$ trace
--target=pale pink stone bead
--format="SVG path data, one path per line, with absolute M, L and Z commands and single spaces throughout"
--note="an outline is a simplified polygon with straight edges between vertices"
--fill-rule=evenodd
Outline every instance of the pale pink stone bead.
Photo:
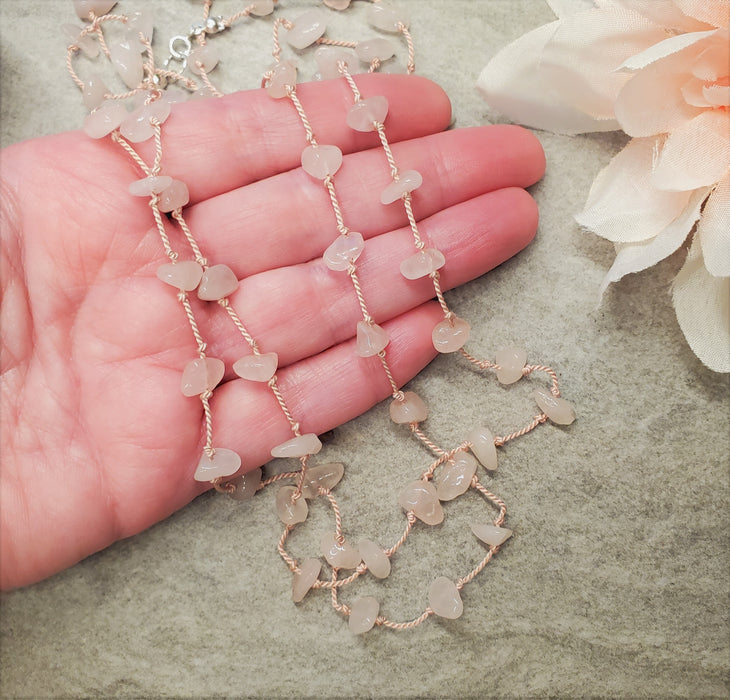
M 164 189 L 160 194 L 158 202 L 158 207 L 162 213 L 171 212 L 181 208 L 188 204 L 190 197 L 188 188 L 186 184 L 179 180 L 173 180 L 170 186 Z
M 73 0 L 74 8 L 77 14 L 80 19 L 89 19 L 89 13 L 93 11 L 95 15 L 100 16 L 108 13 L 114 6 L 117 0 Z
M 130 195 L 142 197 L 150 196 L 161 192 L 172 184 L 173 179 L 169 176 L 150 176 L 131 182 L 128 188 Z
M 188 57 L 188 65 L 192 73 L 199 75 L 204 71 L 207 73 L 211 72 L 216 66 L 219 60 L 218 54 L 214 47 L 209 44 L 201 46 L 199 45 L 192 49 Z
M 453 463 L 446 463 L 435 480 L 437 496 L 442 501 L 447 501 L 452 500 L 466 492 L 470 488 L 471 482 L 476 472 L 477 466 L 477 460 L 468 453 L 462 452 L 454 456 Z
M 288 30 L 286 37 L 287 42 L 293 47 L 300 50 L 305 48 L 311 45 L 324 34 L 326 27 L 326 23 L 322 14 L 316 10 L 311 10 L 302 14 L 294 20 L 292 29 Z
M 388 344 L 390 340 L 387 331 L 380 326 L 374 323 L 368 323 L 364 321 L 357 322 L 356 354 L 362 357 L 371 357 L 376 355 L 384 349 Z
M 127 116 L 128 113 L 123 104 L 117 101 L 106 101 L 88 115 L 86 117 L 84 121 L 84 131 L 89 137 L 97 139 L 104 137 L 119 127 L 119 126 Z
M 383 0 L 382 1 L 371 5 L 368 9 L 367 19 L 370 24 L 376 28 L 386 32 L 395 33 L 399 32 L 399 24 L 403 25 L 407 28 L 410 20 L 408 12 L 404 8 Z
M 527 359 L 527 354 L 524 350 L 511 347 L 499 350 L 496 354 L 495 363 L 501 367 L 495 371 L 498 380 L 501 384 L 508 385 L 517 381 L 523 376 L 522 372 L 525 366 Z
M 164 99 L 158 99 L 148 104 L 142 104 L 135 109 L 125 118 L 120 127 L 120 132 L 124 138 L 133 143 L 137 143 L 142 142 L 150 138 L 154 135 L 154 128 L 151 122 L 153 119 L 161 124 L 165 122 L 169 115 L 171 110 L 171 105 L 169 101 Z
M 189 362 L 184 369 L 181 381 L 181 390 L 184 395 L 190 397 L 200 395 L 206 391 L 211 390 L 222 380 L 225 372 L 225 367 L 223 362 L 216 358 L 205 357 L 207 358 L 197 358 Z
M 491 523 L 472 523 L 470 527 L 475 536 L 490 546 L 499 546 L 513 534 L 510 529 L 499 527 Z
M 539 388 L 534 391 L 534 397 L 537 404 L 541 411 L 546 414 L 551 421 L 560 425 L 569 425 L 575 420 L 576 416 L 575 411 L 570 403 L 563 399 L 555 396 L 547 389 Z
M 248 500 L 252 498 L 258 490 L 262 480 L 262 468 L 258 468 L 240 475 L 228 482 L 234 486 L 235 490 L 229 493 L 230 497 L 235 500 L 240 501 Z
M 317 435 L 313 433 L 309 433 L 294 437 L 274 447 L 271 451 L 271 456 L 277 458 L 301 457 L 307 455 L 316 454 L 322 449 L 322 444 Z
M 361 561 L 361 556 L 357 548 L 344 541 L 341 543 L 337 541 L 335 533 L 328 532 L 323 535 L 320 540 L 321 552 L 327 562 L 334 568 L 354 569 L 357 568 Z
M 399 505 L 406 511 L 412 511 L 417 518 L 430 525 L 435 525 L 441 523 L 444 517 L 444 512 L 433 485 L 429 481 L 419 480 L 410 483 L 399 495 Z
M 403 260 L 400 265 L 401 274 L 407 279 L 412 280 L 421 278 L 429 275 L 445 265 L 445 257 L 441 252 L 433 248 L 426 248 Z
M 380 546 L 368 539 L 361 539 L 358 545 L 358 549 L 362 557 L 363 561 L 367 566 L 369 571 L 377 578 L 384 579 L 391 573 L 391 563 L 389 558 Z
M 233 371 L 240 377 L 251 381 L 264 382 L 268 382 L 274 375 L 278 367 L 278 353 L 272 352 L 244 356 L 233 364 Z
M 395 54 L 395 47 L 393 43 L 383 38 L 375 38 L 359 42 L 355 50 L 358 57 L 363 62 L 369 63 L 376 59 L 380 61 L 384 61 L 392 58 Z
M 198 296 L 201 300 L 212 301 L 223 299 L 233 293 L 238 287 L 239 282 L 232 270 L 227 266 L 223 264 L 219 264 L 209 267 L 205 270 L 198 288 Z
M 194 476 L 194 480 L 203 482 L 232 475 L 241 467 L 241 458 L 237 453 L 231 450 L 223 448 L 214 448 L 214 454 L 211 458 L 205 451 L 200 460 Z
M 319 494 L 319 489 L 330 490 L 339 483 L 344 474 L 344 465 L 341 463 L 328 463 L 313 466 L 307 468 L 302 486 L 302 492 L 306 498 L 316 498 Z
M 492 433 L 487 427 L 482 426 L 473 429 L 466 435 L 466 441 L 472 443 L 471 450 L 483 466 L 489 470 L 497 470 L 497 452 Z
M 454 582 L 445 577 L 439 577 L 430 585 L 428 598 L 429 606 L 436 615 L 448 619 L 456 619 L 462 615 L 463 611 L 463 603 L 458 588 Z
M 274 0 L 253 0 L 255 1 L 249 4 L 251 14 L 255 16 L 265 16 L 274 12 Z
M 97 108 L 104 102 L 105 96 L 109 91 L 107 87 L 100 77 L 96 74 L 89 77 L 82 92 L 82 97 L 84 104 L 88 109 L 92 110 Z
M 296 603 L 301 602 L 317 580 L 322 566 L 321 560 L 312 558 L 304 560 L 300 566 L 300 572 L 294 574 L 292 581 L 292 600 Z
M 388 100 L 383 96 L 372 96 L 358 101 L 353 104 L 348 111 L 346 121 L 349 127 L 360 132 L 367 132 L 376 130 L 376 123 L 381 124 L 385 121 L 388 111 Z
M 309 145 L 302 151 L 301 160 L 302 168 L 312 177 L 323 180 L 327 177 L 335 174 L 341 166 L 343 157 L 342 152 L 337 146 L 331 145 L 319 145 L 315 146 Z
M 392 203 L 402 198 L 405 194 L 413 191 L 422 185 L 422 176 L 418 171 L 412 170 L 401 172 L 398 179 L 392 182 L 385 188 L 381 194 L 381 203 L 385 205 Z
M 374 625 L 378 615 L 379 609 L 379 603 L 377 599 L 371 596 L 367 596 L 355 600 L 351 607 L 348 623 L 350 632 L 357 635 L 362 634 L 370 630 Z
M 93 35 L 80 36 L 81 28 L 71 24 L 62 24 L 61 28 L 69 40 L 70 44 L 77 45 L 87 58 L 95 58 L 99 53 L 100 49 L 98 43 L 93 39 Z
M 435 349 L 442 353 L 449 353 L 457 351 L 467 342 L 470 334 L 470 324 L 463 319 L 456 317 L 450 319 L 446 319 L 438 323 L 434 328 L 432 332 L 432 341 Z
M 135 45 L 134 47 L 130 41 L 122 41 L 109 44 L 109 48 L 111 60 L 118 74 L 130 89 L 136 88 L 142 81 L 144 76 L 143 63 L 143 59 Z
M 139 42 L 139 34 L 151 41 L 154 29 L 154 24 L 152 14 L 143 8 L 128 15 L 127 30 L 130 39 L 133 38 Z M 142 48 L 141 43 L 139 48 Z
M 282 522 L 287 525 L 291 525 L 304 522 L 308 515 L 308 506 L 306 500 L 302 497 L 292 500 L 297 490 L 295 486 L 282 486 L 276 494 L 275 503 L 275 511 Z
M 288 88 L 295 88 L 296 82 L 297 70 L 295 65 L 290 61 L 279 61 L 271 68 L 269 77 L 266 84 L 266 89 L 270 96 L 274 98 L 283 98 L 288 96 Z
M 158 267 L 156 274 L 160 280 L 178 289 L 186 291 L 192 291 L 198 286 L 203 274 L 203 269 L 201 265 L 194 261 L 182 261 L 174 263 L 166 263 Z
M 315 59 L 322 80 L 339 78 L 341 75 L 338 63 L 344 63 L 347 69 L 350 74 L 357 72 L 358 67 L 357 58 L 352 51 L 347 50 L 340 47 L 328 46 L 321 46 L 315 53 Z
M 340 11 L 348 8 L 350 4 L 351 0 L 324 0 L 324 4 L 332 9 Z
M 425 402 L 415 392 L 409 391 L 405 391 L 403 401 L 397 398 L 392 401 L 390 405 L 390 416 L 393 421 L 398 424 L 408 424 L 425 420 L 428 416 L 428 408 Z
M 335 240 L 325 251 L 323 255 L 323 260 L 325 264 L 330 270 L 337 271 L 344 271 L 359 258 L 364 248 L 364 242 L 362 234 L 355 232 L 349 232 L 348 234 L 338 236 Z

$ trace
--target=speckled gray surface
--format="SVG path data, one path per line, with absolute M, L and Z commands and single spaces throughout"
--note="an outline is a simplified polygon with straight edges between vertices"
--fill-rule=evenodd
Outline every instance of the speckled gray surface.
M 507 342 L 526 346 L 531 361 L 550 363 L 560 374 L 564 393 L 578 408 L 580 419 L 568 429 L 544 428 L 505 449 L 496 476 L 486 483 L 510 504 L 509 524 L 516 534 L 486 571 L 464 590 L 465 613 L 458 621 L 432 620 L 407 634 L 378 630 L 354 639 L 324 595 L 311 595 L 298 607 L 289 601 L 290 578 L 274 547 L 279 533 L 269 490 L 245 506 L 209 493 L 149 531 L 115 545 L 51 579 L 3 596 L 0 691 L 3 697 L 161 696 L 342 697 L 728 697 L 730 654 L 728 615 L 728 381 L 704 369 L 683 342 L 667 291 L 685 253 L 681 251 L 649 273 L 631 276 L 610 291 L 602 308 L 595 310 L 596 290 L 613 254 L 611 245 L 579 230 L 570 215 L 581 207 L 593 176 L 624 143 L 616 133 L 569 138 L 539 133 L 547 154 L 548 174 L 533 190 L 542 214 L 539 236 L 526 251 L 486 276 L 449 294 L 450 305 L 474 324 L 472 347 L 487 357 Z M 64 68 L 64 42 L 57 25 L 73 20 L 70 2 L 59 0 L 2 0 L 2 144 L 78 126 L 84 111 Z M 540 0 L 404 0 L 411 6 L 420 73 L 439 81 L 451 96 L 458 126 L 495 121 L 472 87 L 479 70 L 500 46 L 552 17 Z M 349 468 L 338 491 L 349 531 L 388 541 L 396 537 L 404 521 L 394 502 L 395 489 L 420 471 L 424 455 L 391 424 L 382 406 L 338 429 L 324 456 L 345 461 Z M 475 563 L 479 550 L 466 526 L 480 504 L 468 497 L 448 506 L 445 523 L 434 530 L 419 529 L 386 582 L 364 582 L 357 593 L 375 593 L 392 617 L 405 619 L 421 611 L 429 581 L 437 574 L 455 577 Z M 527 385 L 505 390 L 488 381 L 476 385 L 473 373 L 452 359 L 438 358 L 411 385 L 437 407 L 428 427 L 439 440 L 454 445 L 480 417 L 496 427 L 517 424 L 530 408 Z M 254 87 L 265 63 L 269 27 L 245 27 L 222 48 L 224 88 Z M 154 0 L 162 41 L 196 16 L 193 0 Z M 340 35 L 356 35 L 363 9 L 357 2 L 351 15 L 336 17 Z M 305 553 L 312 544 L 304 533 L 291 544 Z M 325 523 L 325 508 L 313 508 L 313 522 Z M 311 3 L 281 0 L 282 9 Z M 241 4 L 219 0 L 222 10 Z

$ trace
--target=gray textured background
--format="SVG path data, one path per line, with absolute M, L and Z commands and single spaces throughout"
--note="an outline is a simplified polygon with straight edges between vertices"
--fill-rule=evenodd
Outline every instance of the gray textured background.
M 268 490 L 246 505 L 210 493 L 145 533 L 115 545 L 51 579 L 2 597 L 1 693 L 5 697 L 90 696 L 415 697 L 636 696 L 728 697 L 728 381 L 704 369 L 685 345 L 667 292 L 685 254 L 682 250 L 650 272 L 631 276 L 609 291 L 601 309 L 595 310 L 597 288 L 614 255 L 611 244 L 579 230 L 571 215 L 580 209 L 594 175 L 624 143 L 618 134 L 565 137 L 539 133 L 548 158 L 548 174 L 533 190 L 543 216 L 537 239 L 526 251 L 486 276 L 447 295 L 452 308 L 474 324 L 472 350 L 485 357 L 507 343 L 525 346 L 531 361 L 551 364 L 560 373 L 564 395 L 575 403 L 580 419 L 568 429 L 545 427 L 504 449 L 496 478 L 487 482 L 510 505 L 508 524 L 516 534 L 485 572 L 464 590 L 465 613 L 458 621 L 432 620 L 410 633 L 377 630 L 354 639 L 323 593 L 311 595 L 298 607 L 290 602 L 290 578 L 274 547 L 281 528 L 272 512 L 273 492 Z M 65 40 L 57 27 L 75 19 L 70 2 L 59 0 L 2 0 L 2 144 L 79 126 L 85 111 L 64 67 Z M 480 69 L 502 45 L 553 17 L 540 0 L 403 0 L 411 7 L 419 73 L 440 82 L 452 99 L 458 126 L 496 121 L 472 88 Z M 394 500 L 398 487 L 419 473 L 428 457 L 391 425 L 382 406 L 340 428 L 322 456 L 347 462 L 346 476 L 338 491 L 349 532 L 390 542 L 404 523 Z M 438 572 L 454 578 L 473 565 L 480 551 L 465 525 L 480 505 L 471 495 L 449 506 L 443 527 L 417 533 L 385 583 L 364 582 L 356 594 L 375 593 L 393 617 L 408 618 L 423 609 L 426 587 Z M 475 375 L 453 358 L 438 358 L 411 384 L 436 408 L 428 430 L 443 444 L 455 444 L 481 416 L 497 427 L 518 424 L 530 410 L 529 382 L 506 391 L 489 380 L 475 385 Z M 268 62 L 269 25 L 261 21 L 220 37 L 220 81 L 226 90 L 255 87 Z M 158 47 L 196 18 L 199 3 L 190 0 L 154 0 Z M 362 25 L 363 2 L 334 19 L 331 35 L 357 38 L 373 34 Z M 302 0 L 280 0 L 281 12 L 313 3 Z M 220 14 L 245 3 L 217 0 Z M 312 522 L 324 523 L 330 514 L 316 506 Z M 304 535 L 293 542 L 306 554 L 309 543 Z M 140 4 L 122 0 L 120 10 Z

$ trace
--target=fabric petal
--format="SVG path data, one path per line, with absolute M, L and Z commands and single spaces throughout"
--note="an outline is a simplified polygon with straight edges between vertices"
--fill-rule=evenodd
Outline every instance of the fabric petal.
M 682 50 L 704 39 L 714 35 L 717 30 L 711 30 L 703 32 L 696 32 L 679 34 L 663 40 L 658 43 L 653 45 L 641 52 L 630 57 L 619 66 L 619 70 L 625 69 L 630 70 L 639 70 L 649 65 L 662 58 L 669 56 Z
M 683 13 L 675 4 L 674 0 L 617 0 L 621 5 L 646 17 L 658 25 L 685 32 L 698 31 L 707 28 L 706 24 Z
M 699 242 L 695 238 L 688 254 L 687 260 L 675 279 L 672 288 L 673 303 L 679 324 L 689 345 L 697 357 L 710 369 L 717 372 L 730 372 L 730 277 L 714 277 L 709 274 L 703 264 Z
M 722 85 L 712 85 L 710 86 L 703 86 L 702 90 L 703 96 L 711 105 L 718 106 L 730 106 L 730 86 Z
M 598 175 L 592 185 L 584 210 L 575 217 L 578 223 L 600 236 L 619 243 L 636 242 L 655 237 L 683 212 L 692 192 L 665 192 L 657 189 L 652 185 L 650 177 L 652 163 L 663 141 L 663 137 L 632 139 Z
M 667 138 L 652 175 L 653 184 L 660 189 L 669 190 L 687 190 L 713 184 L 719 181 L 730 166 L 730 113 L 724 110 L 707 110 L 690 121 L 674 130 Z
M 694 76 L 703 81 L 712 82 L 727 76 L 730 71 L 730 32 L 726 29 L 722 30 L 718 30 L 712 42 L 694 60 L 691 71 Z
M 710 106 L 703 94 L 703 90 L 705 82 L 693 76 L 681 87 L 681 93 L 683 98 L 687 104 L 697 107 L 706 108 Z
M 730 4 L 725 0 L 674 0 L 677 7 L 686 15 L 716 27 L 724 27 L 730 24 Z
M 557 18 L 562 18 L 581 11 L 592 9 L 594 5 L 593 0 L 545 0 Z
M 715 189 L 707 199 L 697 231 L 701 246 L 705 267 L 712 276 L 730 276 L 730 173 L 720 181 Z

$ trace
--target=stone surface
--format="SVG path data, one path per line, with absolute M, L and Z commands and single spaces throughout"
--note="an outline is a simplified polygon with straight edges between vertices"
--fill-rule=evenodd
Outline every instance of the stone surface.
M 441 252 L 433 248 L 425 248 L 408 257 L 401 262 L 400 267 L 401 274 L 407 279 L 412 280 L 418 279 L 429 275 L 444 266 L 445 262 L 445 257 Z
M 376 123 L 382 124 L 386 119 L 388 111 L 388 100 L 383 96 L 372 96 L 360 100 L 354 103 L 348 111 L 346 121 L 349 127 L 360 132 L 367 132 L 376 130 Z
M 349 8 L 351 0 L 323 0 L 324 4 L 328 7 L 332 9 L 340 11 Z
M 272 457 L 279 458 L 285 458 L 300 457 L 311 454 L 316 454 L 322 449 L 322 444 L 317 435 L 313 433 L 309 433 L 294 437 L 274 447 L 271 451 Z
M 363 562 L 367 565 L 368 569 L 373 576 L 382 579 L 388 577 L 391 571 L 391 564 L 390 559 L 379 545 L 368 539 L 361 539 L 358 544 L 358 549 L 362 557 Z
M 497 452 L 493 435 L 489 429 L 485 426 L 481 426 L 471 430 L 466 437 L 466 441 L 472 443 L 471 450 L 483 466 L 487 469 L 492 471 L 497 469 Z
M 198 297 L 203 300 L 211 301 L 223 299 L 233 293 L 238 287 L 239 282 L 232 270 L 227 266 L 223 264 L 219 264 L 208 267 L 204 272 L 200 283 L 198 287 Z
M 359 67 L 356 55 L 350 50 L 334 46 L 320 46 L 315 53 L 315 60 L 320 73 L 321 79 L 335 79 L 341 77 L 342 73 L 341 74 L 338 63 L 343 63 L 350 74 L 356 73 Z
M 171 212 L 181 208 L 188 204 L 190 199 L 189 191 L 187 185 L 182 181 L 173 179 L 171 185 L 163 190 L 160 194 L 158 201 L 158 207 L 162 213 Z
M 363 236 L 357 232 L 352 231 L 345 235 L 339 235 L 334 241 L 325 251 L 323 255 L 323 260 L 326 266 L 333 271 L 343 271 L 347 270 L 350 264 L 355 262 L 361 254 L 364 248 L 364 243 Z
M 161 98 L 147 104 L 142 104 L 135 108 L 124 120 L 120 126 L 120 132 L 123 137 L 133 143 L 139 143 L 153 137 L 154 133 L 154 128 L 151 122 L 152 118 L 161 124 L 164 123 L 169 116 L 171 108 L 171 103 L 167 100 Z
M 407 29 L 410 19 L 408 11 L 401 5 L 397 5 L 386 0 L 381 0 L 381 2 L 375 3 L 368 8 L 367 17 L 369 23 L 376 28 L 386 32 L 395 33 L 399 32 L 399 24 L 403 24 Z
M 404 194 L 409 193 L 422 186 L 422 176 L 418 171 L 412 170 L 404 171 L 399 174 L 399 179 L 391 182 L 381 193 L 381 203 L 385 205 L 392 203 L 402 198 Z
M 282 522 L 287 525 L 291 525 L 304 522 L 308 515 L 308 506 L 305 498 L 301 496 L 295 500 L 292 499 L 297 490 L 295 486 L 286 485 L 280 488 L 277 492 L 275 500 L 275 511 Z
M 419 480 L 410 483 L 399 495 L 399 504 L 405 511 L 413 511 L 414 515 L 425 523 L 431 525 L 435 525 L 441 523 L 444 517 L 444 512 L 434 487 L 429 481 Z
M 434 480 L 437 496 L 442 501 L 447 501 L 452 500 L 466 492 L 469 488 L 478 466 L 477 461 L 473 456 L 466 452 L 462 452 L 454 456 L 453 463 L 446 463 Z
M 73 0 L 74 8 L 79 18 L 84 19 L 89 19 L 89 13 L 92 12 L 97 16 L 106 14 L 113 8 L 117 1 L 118 0 Z
M 562 398 L 556 397 L 547 389 L 537 388 L 533 393 L 536 402 L 541 411 L 546 414 L 551 421 L 560 425 L 569 425 L 575 420 L 576 416 L 575 411 L 570 403 Z
M 315 41 L 323 35 L 326 29 L 326 22 L 322 13 L 317 10 L 309 10 L 293 20 L 293 28 L 287 31 L 286 36 L 286 41 L 293 47 L 300 50 L 312 45 Z
M 266 90 L 271 97 L 279 99 L 287 97 L 289 88 L 294 88 L 296 84 L 297 70 L 295 65 L 290 61 L 280 61 L 273 66 L 270 70 L 271 74 L 266 83 Z
M 203 482 L 210 481 L 217 478 L 221 478 L 229 476 L 235 473 L 241 467 L 241 457 L 235 452 L 225 448 L 214 448 L 214 455 L 210 457 L 204 452 L 200 460 L 194 476 L 194 480 Z
M 377 355 L 380 352 L 388 345 L 390 338 L 386 330 L 374 323 L 368 323 L 364 321 L 357 322 L 356 349 L 356 353 L 361 357 L 369 357 Z
M 217 50 L 209 43 L 203 46 L 195 46 L 191 51 L 188 57 L 188 67 L 193 74 L 200 75 L 204 70 L 206 74 L 211 72 L 218 64 L 219 58 Z
M 436 350 L 442 353 L 450 353 L 458 351 L 469 339 L 471 327 L 469 323 L 463 319 L 457 317 L 450 319 L 446 319 L 436 324 L 432 332 L 432 341 Z
M 169 263 L 163 264 L 157 268 L 156 274 L 159 279 L 167 284 L 184 291 L 192 291 L 198 286 L 203 274 L 203 267 L 194 261 L 179 261 L 175 263 Z
M 252 498 L 258 490 L 262 480 L 262 468 L 257 468 L 245 473 L 237 476 L 228 483 L 232 484 L 236 489 L 232 492 L 228 494 L 233 500 L 241 501 L 248 500 Z
M 98 108 L 104 101 L 104 96 L 110 92 L 103 80 L 98 75 L 94 74 L 87 79 L 82 92 L 82 98 L 85 106 L 90 110 Z
M 208 390 L 214 389 L 224 376 L 225 370 L 225 366 L 223 362 L 216 358 L 206 357 L 204 358 L 197 358 L 188 362 L 183 371 L 181 381 L 181 390 L 184 395 L 188 397 L 196 396 L 201 394 Z
M 163 176 L 152 176 L 143 178 L 132 182 L 128 187 L 129 193 L 135 196 L 146 197 L 161 192 L 172 184 L 173 179 L 169 176 L 161 175 Z
M 108 44 L 109 48 L 111 60 L 117 72 L 124 82 L 130 89 L 134 89 L 141 83 L 144 76 L 143 65 L 143 59 L 139 52 L 137 47 L 131 41 L 121 41 Z
M 495 363 L 501 367 L 496 370 L 496 375 L 499 382 L 505 385 L 513 384 L 522 377 L 522 372 L 527 360 L 527 353 L 522 349 L 511 347 L 507 347 L 496 352 Z
M 421 397 L 414 392 L 410 391 L 405 391 L 403 400 L 395 399 L 391 401 L 389 410 L 391 419 L 398 424 L 408 424 L 425 420 L 428 416 L 428 407 Z
M 499 546 L 513 534 L 512 530 L 494 525 L 493 523 L 485 523 L 475 522 L 470 525 L 472 531 L 475 536 L 490 546 Z
M 126 117 L 128 113 L 124 105 L 117 101 L 104 101 L 97 109 L 85 117 L 83 130 L 88 136 L 95 139 L 103 138 L 119 127 Z
M 268 382 L 274 375 L 278 368 L 278 354 L 274 352 L 269 353 L 253 354 L 245 356 L 238 360 L 233 365 L 233 370 L 241 378 L 253 381 L 262 382 Z
M 331 532 L 327 532 L 322 535 L 320 542 L 321 552 L 325 559 L 333 568 L 354 569 L 361 563 L 361 556 L 357 548 L 351 545 L 346 541 L 341 543 L 337 541 L 335 533 Z
M 338 171 L 342 164 L 342 152 L 337 146 L 331 145 L 321 145 L 313 146 L 309 145 L 303 151 L 301 157 L 302 168 L 311 176 L 315 178 L 324 180 L 328 176 L 333 175 Z
M 379 610 L 379 603 L 377 599 L 371 596 L 367 596 L 358 599 L 351 605 L 351 609 L 348 624 L 350 631 L 354 634 L 361 634 L 367 632 L 374 626 Z
M 359 59 L 364 62 L 369 63 L 375 59 L 382 61 L 388 60 L 394 56 L 396 50 L 394 44 L 390 41 L 383 38 L 377 37 L 359 42 L 355 50 Z
M 436 615 L 448 619 L 456 619 L 462 615 L 463 611 L 463 603 L 459 591 L 454 582 L 447 578 L 443 577 L 439 577 L 430 585 L 428 598 L 429 606 Z
M 339 483 L 344 474 L 344 465 L 341 463 L 326 463 L 308 467 L 304 479 L 302 487 L 302 492 L 306 498 L 316 498 L 319 494 L 319 488 L 329 490 Z
M 322 564 L 320 559 L 310 558 L 304 560 L 299 567 L 301 572 L 293 574 L 292 583 L 292 600 L 296 603 L 301 602 L 318 578 Z

